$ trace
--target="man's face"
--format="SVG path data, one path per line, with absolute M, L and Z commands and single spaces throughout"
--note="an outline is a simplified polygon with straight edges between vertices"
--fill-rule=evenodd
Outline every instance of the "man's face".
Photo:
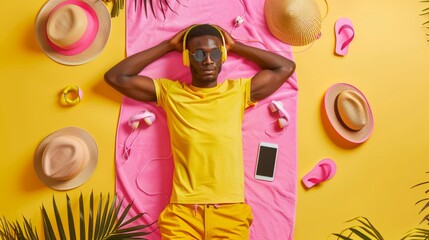
M 211 58 L 217 54 L 212 53 L 211 55 L 212 51 L 217 51 L 221 49 L 222 44 L 220 39 L 214 36 L 206 35 L 204 36 L 196 37 L 190 40 L 188 44 L 189 48 L 190 67 L 192 76 L 192 85 L 199 87 L 213 87 L 217 85 L 217 79 L 218 75 L 221 70 L 221 59 L 213 59 Z M 201 49 L 204 53 L 204 59 L 201 61 L 197 61 L 194 56 L 194 54 L 198 54 L 197 51 Z M 201 50 L 199 54 L 201 57 Z

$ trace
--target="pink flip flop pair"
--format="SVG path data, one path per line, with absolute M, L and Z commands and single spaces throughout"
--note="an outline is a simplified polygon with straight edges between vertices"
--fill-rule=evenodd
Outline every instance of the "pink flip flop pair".
M 335 175 L 336 171 L 336 164 L 332 159 L 326 158 L 317 163 L 317 165 L 301 179 L 303 183 L 307 189 L 330 179 Z
M 352 23 L 350 19 L 346 18 L 340 18 L 336 21 L 335 26 L 335 35 L 336 39 L 335 52 L 337 55 L 344 56 L 348 53 L 348 48 L 354 37 L 354 28 Z

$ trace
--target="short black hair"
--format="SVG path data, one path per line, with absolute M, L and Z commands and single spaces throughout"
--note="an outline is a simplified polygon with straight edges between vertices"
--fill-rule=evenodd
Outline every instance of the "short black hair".
M 196 37 L 198 37 L 208 35 L 217 37 L 222 43 L 223 41 L 223 37 L 219 29 L 218 29 L 212 25 L 208 24 L 203 24 L 192 27 L 189 31 L 186 37 L 186 47 L 190 40 Z

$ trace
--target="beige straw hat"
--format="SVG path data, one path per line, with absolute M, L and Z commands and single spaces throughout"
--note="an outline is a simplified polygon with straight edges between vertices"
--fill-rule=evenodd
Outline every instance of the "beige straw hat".
M 352 85 L 344 83 L 337 83 L 332 86 L 326 91 L 324 99 L 324 109 L 330 123 L 338 134 L 346 140 L 352 143 L 361 143 L 367 140 L 372 133 L 374 126 L 374 122 L 372 112 L 369 104 L 362 92 Z
M 41 48 L 45 53 L 49 57 L 56 62 L 67 65 L 78 65 L 86 63 L 92 60 L 104 49 L 110 34 L 111 24 L 111 20 L 109 12 L 102 0 L 49 0 L 40 11 L 37 17 L 35 25 L 35 30 L 36 38 Z
M 84 183 L 92 174 L 96 167 L 98 160 L 98 148 L 96 142 L 90 134 L 81 128 L 73 127 L 68 127 L 59 130 L 47 136 L 38 146 L 35 152 L 34 159 L 34 167 L 37 174 L 43 183 L 52 189 L 61 190 L 66 190 L 78 187 Z
M 322 20 L 319 8 L 317 4 L 314 0 L 265 0 L 265 18 L 269 29 L 276 38 L 285 43 L 294 46 L 303 46 L 308 44 L 319 38 L 321 33 L 321 24 Z

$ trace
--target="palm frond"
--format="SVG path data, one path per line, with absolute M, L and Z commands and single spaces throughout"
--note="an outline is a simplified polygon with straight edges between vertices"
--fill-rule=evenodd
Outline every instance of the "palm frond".
M 158 17 L 156 11 L 154 0 L 134 0 L 134 10 L 135 12 L 140 11 L 142 11 L 142 5 L 144 8 L 144 12 L 147 19 L 148 16 L 148 5 L 149 5 L 153 16 L 156 18 Z M 126 0 L 101 0 L 105 3 L 110 3 L 112 4 L 111 11 L 111 18 L 113 18 L 119 16 L 120 11 L 124 9 L 125 1 Z M 166 19 L 166 10 L 170 10 L 172 12 L 176 14 L 178 14 L 171 6 L 169 2 L 169 0 L 158 0 L 157 6 L 159 7 L 163 16 L 164 20 Z M 179 0 L 175 1 L 182 6 L 186 6 L 182 4 Z
M 171 11 L 175 13 L 175 14 L 179 14 L 177 12 L 172 9 L 168 2 L 168 0 L 164 0 L 166 5 L 170 10 Z M 175 1 L 178 2 L 180 5 L 181 3 L 177 0 Z
M 52 225 L 45 208 L 44 209 L 44 205 L 42 205 L 42 216 L 43 226 L 43 230 L 46 240 L 55 240 L 55 234 Z
M 111 12 L 111 18 L 113 18 L 119 16 L 119 12 L 124 9 L 124 0 L 101 0 L 105 3 L 112 3 Z
M 153 4 L 152 0 L 149 0 L 149 3 L 154 17 L 157 18 L 154 8 L 153 9 Z M 146 5 L 146 2 L 145 3 Z M 146 9 L 146 6 L 145 7 Z M 147 15 L 146 16 L 147 18 Z
M 80 195 L 79 200 L 79 226 L 80 232 L 79 230 L 81 240 L 85 240 L 85 235 L 86 237 L 85 230 L 86 232 L 85 221 L 85 213 L 83 197 L 84 196 Z
M 357 217 L 347 221 L 345 222 L 356 222 L 359 224 L 347 228 L 342 231 L 340 232 L 342 233 L 333 233 L 332 235 L 336 236 L 338 239 L 347 240 L 351 240 L 352 238 L 350 237 L 355 236 L 359 238 L 357 239 L 368 240 L 373 240 L 371 239 L 380 240 L 384 240 L 383 236 L 380 233 L 370 221 L 366 218 L 361 216 L 362 217 Z
M 144 7 L 144 12 L 147 19 L 148 16 L 148 4 L 150 8 L 152 13 L 156 20 L 157 16 L 158 18 L 156 11 L 154 0 L 134 0 L 134 10 L 137 11 L 139 10 L 142 11 L 142 4 Z M 178 14 L 171 6 L 168 0 L 158 0 L 157 6 L 158 6 L 161 11 L 164 21 L 166 18 L 166 10 L 170 10 L 172 12 L 176 14 Z M 176 2 L 183 6 L 185 6 L 178 0 L 176 0 Z
M 57 225 L 57 230 L 61 240 L 66 240 L 65 230 L 64 230 L 62 222 L 59 211 L 57 207 L 57 205 L 55 201 L 55 199 L 54 197 L 52 198 L 54 211 L 56 223 Z
M 23 218 L 23 224 L 17 221 L 13 222 L 9 222 L 3 215 L 3 218 L 0 218 L 0 239 L 9 240 L 17 240 L 15 239 L 22 240 L 38 240 L 39 238 L 37 234 L 36 229 L 32 226 L 31 222 L 24 217 Z
M 412 239 L 415 240 L 428 240 L 429 238 L 429 230 L 427 229 L 417 228 L 415 228 L 411 230 L 400 240 Z
M 142 237 L 154 231 L 145 231 L 154 223 L 146 224 L 136 224 L 136 221 L 142 218 L 145 213 L 140 213 L 134 216 L 129 216 L 129 211 L 134 203 L 130 203 L 123 207 L 123 197 L 118 201 L 116 193 L 110 203 L 110 193 L 105 198 L 100 192 L 99 200 L 96 213 L 94 210 L 94 195 L 91 191 L 89 202 L 89 208 L 87 218 L 85 215 L 85 201 L 81 192 L 79 199 L 78 214 L 72 210 L 73 203 L 66 193 L 66 202 L 67 218 L 63 219 L 55 197 L 52 198 L 52 203 L 55 220 L 50 218 L 44 205 L 41 206 L 42 224 L 44 239 L 49 240 L 54 240 L 58 239 L 62 240 L 73 239 L 79 239 L 83 240 L 88 239 L 92 240 L 117 239 L 144 239 Z M 13 222 L 8 221 L 4 216 L 0 220 L 0 239 L 5 240 L 39 240 L 37 230 L 32 225 L 30 221 L 23 217 L 23 224 L 17 221 Z M 79 222 L 79 233 L 75 226 L 75 222 Z M 66 225 L 68 229 L 68 238 L 66 234 Z M 74 216 L 78 216 L 77 220 Z
M 420 16 L 429 15 L 429 8 L 424 8 L 426 9 L 421 10 Z M 420 2 L 424 3 L 428 3 L 429 1 L 429 0 L 420 0 Z M 428 181 L 421 183 L 417 185 L 415 186 L 417 186 L 429 183 Z M 427 21 L 422 24 L 422 26 L 423 26 L 429 23 L 429 21 Z M 424 193 L 429 193 L 429 189 Z M 429 43 L 429 40 L 426 41 Z M 426 35 L 428 35 L 427 33 Z M 426 173 L 428 173 L 427 171 Z
M 16 234 L 14 230 L 13 231 L 12 226 L 7 219 L 6 219 L 4 215 L 3 218 L 0 218 L 0 235 L 1 239 L 9 240 L 10 239 L 14 239 L 14 237 Z
M 353 240 L 348 236 L 346 236 L 336 233 L 331 234 L 335 236 L 339 238 L 337 239 L 348 240 Z
M 35 228 L 33 229 L 31 222 L 24 217 L 23 218 L 25 226 L 25 233 L 26 239 L 33 240 L 38 240 L 39 238 L 36 230 L 35 229 Z
M 419 205 L 420 203 L 424 203 L 424 204 L 421 209 L 420 208 L 419 214 L 421 214 L 426 211 L 429 207 L 429 198 L 423 198 L 416 202 L 415 205 Z M 411 187 L 412 188 L 413 188 L 425 185 L 429 183 L 429 181 L 426 181 L 419 183 Z M 426 214 L 422 219 L 420 222 L 420 224 L 427 221 L 428 223 L 429 221 L 429 214 Z M 427 190 L 423 193 L 427 194 L 429 191 L 429 189 L 425 189 Z M 429 23 L 429 21 L 428 21 L 423 24 L 425 24 Z M 425 34 L 428 36 L 429 36 L 429 34 Z M 428 43 L 429 41 L 429 40 L 427 41 Z

